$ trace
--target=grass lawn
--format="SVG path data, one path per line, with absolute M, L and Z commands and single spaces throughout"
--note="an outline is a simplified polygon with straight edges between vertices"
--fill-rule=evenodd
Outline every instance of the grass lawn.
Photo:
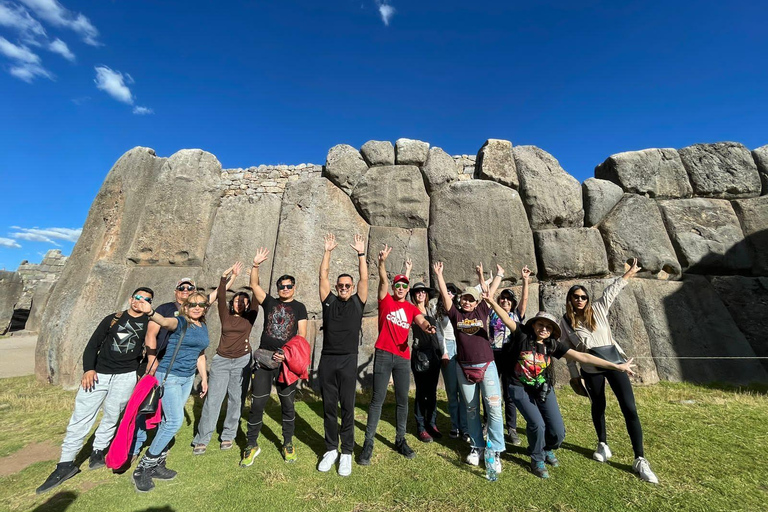
M 502 457 L 504 468 L 498 482 L 487 482 L 483 470 L 462 463 L 469 446 L 460 441 L 446 439 L 426 445 L 409 435 L 408 442 L 418 453 L 416 460 L 408 461 L 392 450 L 395 431 L 393 398 L 385 404 L 371 467 L 354 465 L 351 477 L 339 478 L 335 468 L 325 475 L 315 470 L 319 457 L 325 451 L 320 397 L 306 390 L 297 396 L 295 444 L 299 458 L 297 464 L 287 465 L 280 456 L 280 410 L 275 395 L 269 402 L 260 444 L 263 451 L 251 468 L 239 469 L 239 450 L 219 451 L 216 437 L 204 456 L 193 456 L 189 447 L 202 402 L 190 399 L 187 405 L 187 422 L 178 435 L 167 466 L 180 472 L 174 481 L 157 483 L 153 493 L 137 494 L 128 473 L 119 476 L 106 469 L 83 472 L 42 497 L 33 492 L 54 468 L 74 400 L 74 393 L 38 383 L 32 377 L 0 379 L 0 461 L 16 460 L 47 445 L 39 462 L 0 478 L 0 511 L 173 511 L 384 510 L 452 511 L 478 510 L 573 511 L 641 510 L 768 511 L 768 401 L 765 393 L 704 388 L 686 384 L 663 384 L 635 389 L 644 429 L 646 455 L 662 483 L 656 487 L 642 482 L 631 473 L 632 451 L 616 401 L 609 399 L 608 420 L 609 441 L 615 457 L 606 465 L 590 460 L 596 442 L 587 401 L 564 388 L 557 391 L 567 430 L 566 441 L 558 453 L 562 467 L 550 470 L 551 478 L 545 482 L 530 474 L 524 447 L 511 447 Z M 356 414 L 356 456 L 362 442 L 369 395 L 360 394 Z M 449 425 L 444 394 L 439 403 L 438 425 L 447 434 Z M 241 431 L 236 442 L 242 447 L 245 439 Z M 409 417 L 409 430 L 414 432 L 413 419 Z

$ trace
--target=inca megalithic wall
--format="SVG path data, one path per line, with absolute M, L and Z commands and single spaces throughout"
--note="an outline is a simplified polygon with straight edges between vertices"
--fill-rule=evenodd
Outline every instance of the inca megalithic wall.
M 424 142 L 400 138 L 397 142 L 370 141 L 359 149 L 343 144 L 330 149 L 325 165 L 269 166 L 223 170 L 215 156 L 200 150 L 184 150 L 164 159 L 148 148 L 137 147 L 124 154 L 110 171 L 90 210 L 86 224 L 44 311 L 36 355 L 37 376 L 68 387 L 80 381 L 82 349 L 101 317 L 125 307 L 129 293 L 142 284 L 156 290 L 156 304 L 171 300 L 175 282 L 189 276 L 210 291 L 217 285 L 220 273 L 238 259 L 248 265 L 258 247 L 269 247 L 272 256 L 262 267 L 262 285 L 275 295 L 274 278 L 287 272 L 298 278 L 296 298 L 306 304 L 310 316 L 309 341 L 314 344 L 313 369 L 322 349 L 321 310 L 316 288 L 325 232 L 334 232 L 341 242 L 332 259 L 331 275 L 356 271 L 357 257 L 347 244 L 354 232 L 367 235 L 372 293 L 366 308 L 359 360 L 361 385 L 369 375 L 377 329 L 375 292 L 377 252 L 385 243 L 395 247 L 387 263 L 390 275 L 403 271 L 406 256 L 414 261 L 413 280 L 431 282 L 430 263 L 445 261 L 447 280 L 473 285 L 475 263 L 483 262 L 487 270 L 500 263 L 507 271 L 504 285 L 519 289 L 519 269 L 526 264 L 534 271 L 528 313 L 544 309 L 558 316 L 563 313 L 565 293 L 573 283 L 584 283 L 595 298 L 623 270 L 628 259 L 637 257 L 644 270 L 619 297 L 610 316 L 616 339 L 639 364 L 638 382 L 670 380 L 739 382 L 768 381 L 768 363 L 753 358 L 768 355 L 768 205 L 768 172 L 768 145 L 752 151 L 737 143 L 700 144 L 681 149 L 651 149 L 610 155 L 582 185 L 566 172 L 552 155 L 534 146 L 514 146 L 508 141 L 489 139 L 475 157 L 454 157 Z M 213 352 L 218 341 L 219 323 L 214 310 L 208 319 Z M 232 290 L 245 289 L 249 280 L 241 275 Z M 256 345 L 261 331 L 260 318 L 251 336 Z

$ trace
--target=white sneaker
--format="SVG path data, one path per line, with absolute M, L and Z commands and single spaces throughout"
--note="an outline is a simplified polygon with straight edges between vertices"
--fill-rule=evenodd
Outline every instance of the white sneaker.
M 352 466 L 352 454 L 342 454 L 340 458 L 340 462 L 338 470 L 338 474 L 343 477 L 349 476 L 351 474 Z
M 338 457 L 338 453 L 336 450 L 332 450 L 325 453 L 322 459 L 318 465 L 318 470 L 322 472 L 328 472 L 332 468 Z
M 659 482 L 657 477 L 651 469 L 649 462 L 643 457 L 639 457 L 635 459 L 632 467 L 634 472 L 637 473 L 641 480 L 654 484 L 658 484 Z
M 612 457 L 612 453 L 607 443 L 599 442 L 597 446 L 596 450 L 593 454 L 592 458 L 599 462 L 605 462 Z
M 483 453 L 483 448 L 478 448 L 472 447 L 470 452 L 466 458 L 466 463 L 475 466 L 479 466 Z

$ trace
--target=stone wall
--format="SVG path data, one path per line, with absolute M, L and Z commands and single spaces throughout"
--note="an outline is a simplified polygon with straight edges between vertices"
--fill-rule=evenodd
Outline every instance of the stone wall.
M 636 256 L 644 270 L 622 293 L 610 316 L 616 338 L 638 361 L 638 381 L 650 383 L 659 379 L 743 383 L 768 380 L 767 369 L 754 358 L 767 353 L 767 345 L 748 319 L 767 317 L 768 196 L 765 188 L 766 147 L 751 151 L 736 143 L 701 144 L 681 149 L 651 149 L 614 155 L 596 168 L 596 177 L 579 184 L 553 157 L 542 149 L 490 138 L 475 156 L 449 154 L 420 140 L 400 139 L 396 142 L 370 141 L 358 149 L 344 144 L 330 148 L 325 165 L 267 166 L 223 170 L 214 156 L 199 150 L 183 150 L 168 158 L 158 158 L 150 148 L 133 148 L 114 165 L 93 204 L 86 225 L 44 312 L 36 356 L 37 376 L 68 387 L 78 382 L 82 348 L 99 319 L 125 306 L 128 293 L 141 284 L 156 289 L 156 304 L 172 299 L 173 284 L 181 277 L 193 277 L 204 289 L 214 289 L 223 270 L 237 260 L 248 263 L 258 247 L 267 247 L 272 255 L 261 267 L 261 285 L 274 294 L 274 278 L 286 272 L 298 277 L 296 298 L 308 305 L 314 374 L 323 342 L 316 280 L 326 231 L 334 231 L 340 243 L 331 260 L 331 276 L 347 271 L 356 276 L 357 259 L 348 245 L 354 232 L 367 236 L 371 298 L 366 306 L 359 361 L 359 383 L 369 382 L 376 331 L 376 255 L 384 243 L 394 248 L 386 267 L 390 276 L 402 271 L 405 258 L 413 260 L 413 278 L 431 283 L 431 262 L 445 261 L 447 281 L 474 285 L 474 265 L 482 262 L 489 271 L 499 264 L 507 269 L 504 286 L 519 287 L 519 269 L 526 264 L 534 271 L 530 310 L 544 308 L 561 315 L 568 286 L 578 281 L 597 295 L 626 269 L 626 262 Z M 213 352 L 218 341 L 218 320 L 215 313 L 208 316 Z M 245 275 L 234 284 L 234 290 L 245 290 L 249 281 Z M 261 322 L 251 334 L 256 346 Z
M 23 260 L 16 271 L 21 275 L 24 284 L 23 293 L 17 305 L 17 309 L 28 309 L 32 308 L 35 291 L 49 286 L 57 281 L 63 270 L 67 259 L 58 249 L 50 249 L 45 255 L 39 264 L 30 263 Z

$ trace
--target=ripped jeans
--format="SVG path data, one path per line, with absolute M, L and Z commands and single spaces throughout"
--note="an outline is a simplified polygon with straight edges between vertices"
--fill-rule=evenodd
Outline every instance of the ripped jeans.
M 485 407 L 488 412 L 488 439 L 494 451 L 501 452 L 505 451 L 505 446 L 501 400 L 501 386 L 495 362 L 491 362 L 487 368 L 482 383 L 470 383 L 466 378 L 460 364 L 455 365 L 460 389 L 467 407 L 467 417 L 468 429 L 471 440 L 471 446 L 475 448 L 485 448 L 486 444 L 483 438 L 483 432 L 479 410 L 481 393 L 485 403 Z M 481 367 L 485 364 L 469 365 L 476 367 Z

